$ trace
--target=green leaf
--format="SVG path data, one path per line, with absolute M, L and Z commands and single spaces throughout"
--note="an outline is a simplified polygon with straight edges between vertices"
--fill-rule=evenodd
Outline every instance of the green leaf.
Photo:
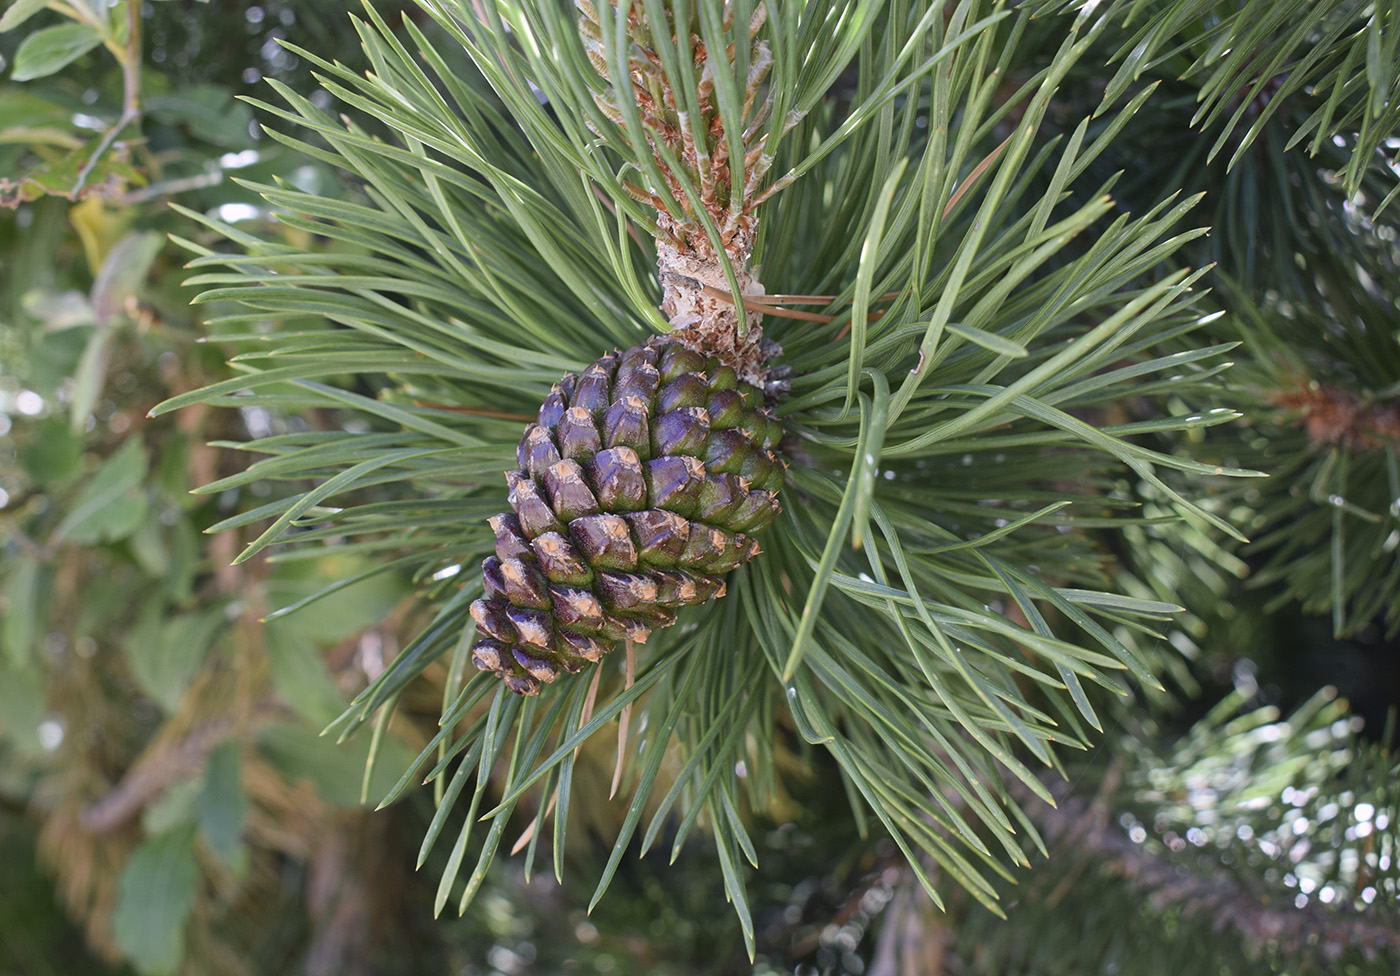
M 370 737 L 362 736 L 344 744 L 320 736 L 312 729 L 296 723 L 281 723 L 264 729 L 258 736 L 258 747 L 263 757 L 291 782 L 310 781 L 324 800 L 338 806 L 350 808 L 367 806 L 361 800 L 362 775 L 370 750 Z M 382 796 L 394 786 L 400 770 L 407 767 L 414 757 L 412 752 L 397 736 L 387 736 L 380 746 L 381 754 L 367 792 L 372 798 Z
M 146 514 L 147 500 L 142 484 L 147 470 L 147 461 L 143 443 L 139 436 L 126 441 L 89 479 L 54 532 L 53 542 L 69 541 L 83 546 L 123 539 L 136 530 Z
M 24 312 L 39 321 L 45 330 L 57 331 L 78 326 L 90 326 L 95 324 L 94 313 L 87 295 L 75 290 L 59 292 L 41 289 L 35 289 L 24 294 L 21 299 Z
M 26 81 L 52 75 L 102 43 L 103 37 L 97 28 L 88 24 L 65 24 L 40 30 L 26 37 L 15 54 L 12 76 L 13 81 Z
M 91 302 L 98 327 L 109 325 L 123 314 L 145 280 L 151 266 L 164 244 L 164 237 L 153 232 L 131 232 L 122 237 L 108 252 L 96 277 L 91 292 Z
M 887 178 L 877 200 L 860 254 L 852 307 L 848 377 L 845 402 L 842 408 L 843 412 L 851 408 L 864 364 L 868 327 L 868 312 L 874 275 L 880 258 L 881 242 L 892 201 L 908 163 L 908 159 L 901 159 Z
M 0 33 L 10 31 L 22 24 L 35 14 L 44 9 L 49 0 L 15 0 L 0 18 Z
M 326 668 L 317 644 L 304 633 L 290 626 L 289 622 L 277 621 L 266 625 L 267 659 L 272 680 L 279 696 L 299 714 L 318 726 L 323 727 L 339 715 L 345 708 L 345 700 Z
M 44 595 L 44 576 L 43 567 L 36 558 L 29 556 L 14 557 L 5 585 L 3 596 L 4 618 L 0 628 L 0 641 L 3 645 L 6 659 L 13 669 L 20 670 L 27 666 L 39 628 L 46 619 Z
M 195 809 L 201 785 L 198 780 L 192 779 L 174 783 L 142 810 L 141 827 L 148 836 L 153 836 L 178 827 L 195 823 Z
M 71 125 L 72 107 L 65 105 L 51 94 L 29 86 L 4 84 L 0 86 L 0 131 L 26 127 L 53 128 L 66 131 Z
M 225 625 L 226 619 L 223 607 L 219 605 L 200 611 L 170 616 L 163 600 L 158 598 L 149 603 L 136 627 L 131 630 L 125 643 L 126 654 L 135 678 L 143 691 L 170 713 L 177 711 L 186 688 L 204 664 L 211 647 Z
M 200 833 L 212 852 L 226 865 L 240 873 L 247 865 L 247 853 L 242 842 L 242 834 L 250 807 L 250 800 L 243 786 L 240 744 L 227 740 L 211 752 L 196 806 L 196 812 Z
M 110 352 L 116 335 L 111 329 L 103 328 L 92 332 L 85 347 L 73 380 L 73 389 L 69 412 L 70 426 L 75 433 L 83 431 L 105 385 Z
M 34 434 L 20 450 L 20 464 L 34 480 L 51 488 L 58 488 L 81 472 L 84 446 L 82 438 L 60 417 L 52 416 L 38 421 L 34 428 Z
M 159 579 L 168 577 L 171 564 L 171 554 L 166 536 L 172 534 L 158 516 L 147 517 L 133 534 L 128 537 L 128 544 L 134 560 L 148 576 Z
M 197 84 L 181 88 L 174 92 L 152 96 L 145 100 L 144 111 L 149 117 L 166 124 L 186 126 L 195 139 L 220 147 L 244 146 L 250 142 L 249 125 L 254 117 L 248 105 L 235 101 L 227 88 L 217 85 Z
M 199 873 L 194 851 L 195 829 L 190 825 L 148 839 L 131 855 L 119 879 L 116 903 L 112 916 L 112 930 L 117 946 L 142 976 L 170 976 L 183 960 L 185 923 L 194 905 Z
M 369 576 L 347 586 L 334 588 L 338 582 L 377 568 L 375 560 L 332 552 L 319 559 L 280 563 L 267 585 L 268 604 L 275 608 L 267 617 L 320 645 L 338 643 L 374 625 L 409 591 L 401 575 L 385 573 Z M 295 607 L 286 613 L 280 608 Z
M 144 175 L 117 153 L 104 153 L 79 187 L 79 177 L 102 146 L 103 136 L 97 135 L 78 148 L 52 159 L 48 159 L 12 180 L 0 179 L 0 206 L 13 207 L 19 203 L 36 200 L 46 195 L 64 196 L 73 199 L 84 198 L 95 192 L 110 193 L 127 185 L 144 183 Z
M 4 661 L 0 661 L 0 732 L 4 741 L 26 754 L 37 756 L 45 750 L 37 732 L 47 709 L 43 680 L 39 668 L 29 667 L 16 670 L 6 666 Z

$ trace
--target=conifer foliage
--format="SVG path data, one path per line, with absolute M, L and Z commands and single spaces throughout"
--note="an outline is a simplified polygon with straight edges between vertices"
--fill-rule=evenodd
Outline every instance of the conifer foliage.
M 388 719 L 406 688 L 440 659 L 451 679 L 438 732 L 383 802 L 430 780 L 441 797 L 419 861 L 446 845 L 436 907 L 468 908 L 515 822 L 528 871 L 540 851 L 563 873 L 581 746 L 616 734 L 614 789 L 624 793 L 594 904 L 629 854 L 706 831 L 751 953 L 756 940 L 745 882 L 755 821 L 782 807 L 793 773 L 824 753 L 838 773 L 853 829 L 887 833 L 935 904 L 953 888 L 996 914 L 1006 876 L 1044 849 L 1036 820 L 1056 773 L 1177 672 L 1178 589 L 1143 560 L 1114 558 L 1124 539 L 1152 534 L 1186 562 L 1247 544 L 1239 521 L 1287 525 L 1256 480 L 1292 428 L 1215 430 L 1254 409 L 1222 373 L 1246 302 L 1207 292 L 1216 201 L 1196 179 L 1154 180 L 1147 131 L 1178 117 L 1213 136 L 1212 165 L 1259 166 L 1272 119 L 1292 117 L 1291 141 L 1339 157 L 1330 192 L 1340 201 L 1393 178 L 1400 21 L 1386 4 L 1118 0 L 1029 4 L 926 0 L 518 2 L 417 0 L 427 19 L 390 25 L 369 5 L 358 22 L 365 72 L 294 46 L 338 104 L 333 112 L 273 81 L 279 101 L 257 104 L 271 137 L 350 174 L 359 191 L 343 200 L 279 182 L 254 186 L 283 225 L 333 244 L 311 253 L 189 210 L 192 281 L 224 327 L 243 326 L 237 376 L 162 404 L 161 413 L 197 402 L 348 418 L 237 445 L 260 458 L 207 492 L 278 481 L 286 492 L 213 528 L 260 528 L 240 557 L 332 546 L 380 560 L 373 572 L 412 571 L 432 619 L 331 728 L 343 738 Z M 1268 401 L 1301 414 L 1314 446 L 1395 474 L 1394 389 L 1377 381 L 1348 403 L 1372 421 L 1318 434 L 1328 386 Z M 1324 589 L 1340 621 L 1369 619 L 1393 603 L 1395 512 L 1368 501 L 1368 564 L 1392 566 L 1376 582 L 1349 562 Z M 1395 362 L 1393 285 L 1368 340 Z M 1268 539 L 1274 579 L 1298 569 L 1288 542 Z M 1314 533 L 1351 554 L 1329 513 Z M 1396 193 L 1364 200 L 1375 222 Z

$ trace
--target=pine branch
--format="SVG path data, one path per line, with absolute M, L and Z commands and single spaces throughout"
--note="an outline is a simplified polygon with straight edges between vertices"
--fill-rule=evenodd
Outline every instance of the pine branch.
M 1075 794 L 1069 784 L 1059 783 L 1051 787 L 1056 805 L 1028 807 L 1034 821 L 1051 846 L 1053 856 L 1067 854 L 1077 861 L 1092 863 L 1096 869 L 1125 880 L 1133 890 L 1146 895 L 1157 912 L 1172 905 L 1186 917 L 1207 923 L 1214 932 L 1230 929 L 1252 947 L 1267 947 L 1291 957 L 1315 952 L 1334 961 L 1350 950 L 1359 950 L 1373 962 L 1380 952 L 1400 956 L 1400 933 L 1392 918 L 1384 918 L 1377 912 L 1335 911 L 1314 902 L 1298 908 L 1289 900 L 1264 895 L 1227 869 L 1186 868 L 1170 850 L 1156 850 L 1132 841 L 1112 816 L 1111 806 L 1101 798 L 1090 802 Z
M 1069 974 L 1097 965 L 1148 976 L 1205 970 L 1266 975 L 1286 966 L 1301 972 L 1390 972 L 1400 957 L 1396 852 L 1400 813 L 1394 750 L 1359 738 L 1359 723 L 1328 688 L 1284 718 L 1271 706 L 1242 711 L 1248 689 L 1228 696 L 1188 730 L 1168 737 L 1152 721 L 1153 710 L 1136 706 L 1119 713 L 1125 725 L 1104 766 L 1093 760 L 1070 768 L 1065 779 L 1044 779 L 1056 805 L 1037 802 L 1024 784 L 1010 784 L 1034 828 L 1044 835 L 1048 863 L 1007 890 L 1007 922 L 962 898 L 931 941 L 953 972 L 990 975 L 1015 971 Z M 928 943 L 897 938 L 910 920 L 890 911 L 881 943 L 884 964 L 907 963 Z

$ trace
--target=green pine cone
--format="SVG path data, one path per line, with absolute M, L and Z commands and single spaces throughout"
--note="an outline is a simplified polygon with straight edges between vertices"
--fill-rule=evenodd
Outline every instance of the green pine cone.
M 511 690 L 531 696 L 562 672 L 575 672 L 598 660 L 622 638 L 644 643 L 652 630 L 673 624 L 678 607 L 700 604 L 725 594 L 724 575 L 760 553 L 753 535 L 769 526 L 780 509 L 777 497 L 786 466 L 772 451 L 782 431 L 757 387 L 741 382 L 732 368 L 663 338 L 597 359 L 579 375 L 564 375 L 540 407 L 539 422 L 526 428 L 517 451 L 518 469 L 506 473 L 512 510 L 489 520 L 496 536 L 496 555 L 483 561 L 485 595 L 469 607 L 480 634 L 473 648 L 473 665 L 499 674 Z

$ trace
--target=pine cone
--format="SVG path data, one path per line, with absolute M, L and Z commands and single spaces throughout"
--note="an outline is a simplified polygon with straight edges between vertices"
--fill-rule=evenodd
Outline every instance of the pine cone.
M 489 520 L 496 536 L 496 555 L 483 561 L 485 596 L 469 607 L 481 635 L 472 648 L 475 667 L 499 673 L 510 689 L 529 696 L 563 672 L 575 672 L 598 660 L 622 638 L 644 643 L 651 631 L 674 623 L 677 609 L 724 595 L 723 575 L 760 553 L 753 535 L 767 527 L 780 509 L 775 496 L 784 479 L 784 465 L 771 451 L 782 432 L 758 388 L 740 381 L 734 369 L 669 340 L 657 339 L 598 359 L 579 375 L 567 374 L 555 385 L 519 442 L 517 470 L 506 473 L 512 510 Z

